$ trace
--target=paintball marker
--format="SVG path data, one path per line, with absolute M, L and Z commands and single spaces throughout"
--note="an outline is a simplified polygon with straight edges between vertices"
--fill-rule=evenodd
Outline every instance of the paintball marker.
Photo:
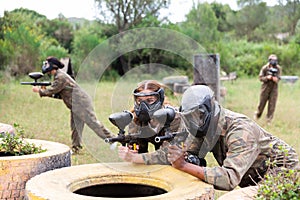
M 171 133 L 170 130 L 170 125 L 173 120 L 174 120 L 175 116 L 175 111 L 174 109 L 170 107 L 166 107 L 165 109 L 161 109 L 154 112 L 153 117 L 153 119 L 158 121 L 162 124 L 164 124 L 163 130 L 164 128 L 165 130 L 165 135 L 163 136 L 158 136 L 154 139 L 156 143 L 163 142 L 161 141 L 169 140 L 173 139 L 178 133 L 179 132 L 175 132 Z
M 137 137 L 136 134 L 129 135 L 125 135 L 125 127 L 131 122 L 133 118 L 133 114 L 129 111 L 124 111 L 122 112 L 114 113 L 109 116 L 109 121 L 119 129 L 118 136 L 113 138 L 106 138 L 104 141 L 107 143 L 119 142 L 124 146 L 128 143 L 133 140 Z
M 173 120 L 174 120 L 175 116 L 175 111 L 174 109 L 170 107 L 166 107 L 166 109 L 161 109 L 155 112 L 154 111 L 153 118 L 157 120 L 159 120 L 162 124 L 164 121 L 165 127 L 164 125 L 165 131 L 165 135 L 163 136 L 158 136 L 154 139 L 156 143 L 158 143 L 164 141 L 168 141 L 172 140 L 175 136 L 180 135 L 184 136 L 185 134 L 187 137 L 187 131 L 184 130 L 180 132 L 171 132 L 170 129 L 170 125 Z M 185 156 L 185 160 L 190 163 L 200 166 L 206 166 L 206 161 L 204 158 L 200 158 L 196 155 L 187 152 Z M 181 146 L 183 146 L 183 141 L 181 141 Z
M 270 75 L 274 77 L 277 77 L 278 73 L 278 69 L 277 68 L 273 68 L 273 67 L 268 70 L 268 75 Z
M 26 85 L 41 86 L 47 86 L 51 85 L 51 82 L 38 82 L 37 80 L 43 77 L 44 76 L 43 73 L 39 72 L 32 72 L 28 74 L 30 78 L 34 79 L 34 82 L 21 82 L 22 85 Z
M 167 133 L 163 136 L 159 136 L 155 137 L 155 142 L 158 143 L 164 141 L 170 140 L 172 139 L 177 135 L 183 132 L 171 132 L 173 133 L 169 132 L 165 132 Z

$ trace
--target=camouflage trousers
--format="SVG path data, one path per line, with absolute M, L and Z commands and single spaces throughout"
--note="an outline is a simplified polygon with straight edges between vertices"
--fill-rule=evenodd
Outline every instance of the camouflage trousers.
M 262 114 L 267 103 L 268 102 L 267 114 L 266 117 L 269 122 L 271 122 L 274 116 L 275 109 L 278 95 L 278 91 L 276 90 L 269 90 L 271 91 L 266 90 L 262 90 L 260 95 L 260 99 L 259 104 L 257 108 L 256 117 L 259 118 L 260 118 Z
M 72 134 L 71 136 L 72 142 L 72 146 L 75 147 L 81 147 L 82 145 L 82 134 L 84 126 L 84 124 L 87 124 L 100 138 L 104 139 L 108 137 L 111 137 L 111 133 L 104 127 L 102 123 L 98 121 L 94 113 L 95 112 L 91 112 L 85 113 L 86 112 L 77 113 L 71 112 L 71 119 L 70 121 Z

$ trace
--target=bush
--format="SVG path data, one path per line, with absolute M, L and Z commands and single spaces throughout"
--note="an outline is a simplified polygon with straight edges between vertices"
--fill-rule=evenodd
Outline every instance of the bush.
M 14 134 L 8 134 L 10 133 L 0 135 L 0 155 L 9 156 L 18 156 L 23 155 L 34 154 L 44 152 L 47 150 L 41 148 L 41 146 L 37 146 L 34 144 L 24 141 L 24 131 L 22 127 L 15 123 L 14 126 L 16 133 Z
M 300 175 L 299 171 L 293 169 L 289 169 L 282 167 L 280 171 L 279 171 L 274 168 L 273 170 L 272 167 L 276 164 L 274 163 L 269 163 L 270 168 L 264 178 L 259 185 L 258 194 L 257 192 L 256 199 L 259 200 L 296 200 L 300 199 Z M 285 155 L 288 153 L 284 151 Z M 283 151 L 282 148 L 281 151 Z

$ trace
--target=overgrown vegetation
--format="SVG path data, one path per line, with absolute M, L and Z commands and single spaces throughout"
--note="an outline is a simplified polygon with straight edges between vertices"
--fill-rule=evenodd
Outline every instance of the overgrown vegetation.
M 268 164 L 269 168 L 267 173 L 264 178 L 258 185 L 259 187 L 258 192 L 256 196 L 256 200 L 299 200 L 300 198 L 300 172 L 295 169 L 291 169 L 285 168 L 285 162 L 283 165 L 280 170 L 272 167 L 276 165 L 276 163 L 274 162 L 269 162 Z M 281 147 L 280 146 L 280 150 L 284 155 L 284 159 L 286 159 L 288 154 L 287 150 L 286 150 Z
M 126 31 L 138 28 L 157 27 L 173 30 L 183 34 L 199 43 L 208 53 L 220 53 L 220 65 L 222 71 L 229 72 L 236 71 L 239 77 L 244 76 L 256 76 L 261 66 L 266 63 L 269 54 L 274 53 L 278 55 L 279 64 L 283 66 L 283 75 L 299 75 L 300 53 L 300 5 L 299 1 L 286 1 L 270 8 L 263 0 L 251 1 L 247 0 L 237 1 L 240 9 L 236 11 L 231 9 L 228 5 L 216 3 L 194 3 L 185 20 L 179 23 L 171 23 L 167 17 L 161 18 L 160 11 L 168 7 L 170 1 L 143 1 L 143 10 L 140 6 L 141 0 L 124 1 L 95 0 L 102 18 L 92 21 L 81 19 L 66 18 L 61 14 L 56 19 L 50 20 L 44 16 L 34 11 L 21 8 L 10 12 L 5 12 L 3 17 L 0 17 L 0 75 L 22 76 L 31 71 L 40 71 L 42 61 L 50 54 L 59 58 L 66 57 L 71 57 L 74 70 L 78 72 L 81 64 L 93 49 L 114 36 Z M 161 49 L 144 48 L 131 50 L 118 57 L 108 65 L 107 71 L 114 71 L 118 73 L 107 73 L 115 80 L 120 76 L 135 67 L 147 63 L 160 63 L 182 71 L 189 75 L 193 73 L 189 63 L 183 61 L 181 57 L 171 52 L 167 52 Z M 136 46 L 141 48 L 149 36 L 137 41 Z M 179 41 L 175 39 L 174 43 L 180 45 Z M 118 40 L 115 44 L 121 44 Z
M 46 149 L 42 149 L 42 147 L 40 146 L 35 145 L 34 143 L 30 143 L 24 140 L 24 136 L 25 132 L 23 128 L 18 124 L 14 122 L 15 134 L 8 134 L 10 133 L 4 134 L 0 134 L 0 156 L 19 156 L 24 155 L 41 153 L 46 151 Z

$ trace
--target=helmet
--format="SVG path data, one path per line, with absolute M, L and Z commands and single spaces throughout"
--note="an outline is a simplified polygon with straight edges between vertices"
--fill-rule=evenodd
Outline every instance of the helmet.
M 180 111 L 181 111 L 183 120 L 187 127 L 188 131 L 196 137 L 202 137 L 206 135 L 210 126 L 214 125 L 214 131 L 217 125 L 213 124 L 213 118 L 217 117 L 220 111 L 219 105 L 215 100 L 214 93 L 208 86 L 204 85 L 193 85 L 186 90 L 183 94 L 182 99 Z
M 57 58 L 53 57 L 48 57 L 43 63 L 42 69 L 42 73 L 44 73 L 44 74 L 51 71 L 51 70 L 60 68 L 60 69 L 64 67 L 64 64 L 60 62 Z

